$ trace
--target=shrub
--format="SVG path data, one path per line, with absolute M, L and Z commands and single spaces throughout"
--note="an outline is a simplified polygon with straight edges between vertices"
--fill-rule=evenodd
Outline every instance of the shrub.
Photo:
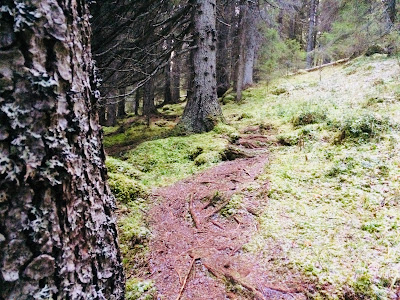
M 366 142 L 373 138 L 379 137 L 383 132 L 387 131 L 389 123 L 388 119 L 384 118 L 377 114 L 375 114 L 368 112 L 366 112 L 361 114 L 348 116 L 343 120 L 336 125 L 341 132 L 338 138 L 338 142 L 345 140 L 356 140 L 360 142 Z
M 293 126 L 300 126 L 318 123 L 325 121 L 327 117 L 325 112 L 317 108 L 317 109 L 309 107 L 302 110 L 297 116 L 293 117 L 292 122 Z

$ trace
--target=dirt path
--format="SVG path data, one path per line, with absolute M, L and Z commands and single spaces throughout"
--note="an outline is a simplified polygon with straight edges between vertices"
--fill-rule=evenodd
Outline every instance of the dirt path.
M 216 299 L 306 299 L 300 291 L 283 284 L 272 284 L 268 274 L 258 263 L 257 257 L 242 250 L 243 245 L 247 243 L 257 230 L 258 225 L 256 216 L 266 204 L 266 197 L 261 194 L 267 190 L 267 185 L 256 191 L 247 191 L 248 185 L 256 180 L 257 176 L 262 173 L 264 167 L 268 162 L 268 155 L 264 149 L 246 150 L 254 156 L 225 162 L 198 175 L 170 186 L 156 190 L 153 196 L 158 204 L 150 212 L 150 223 L 153 233 L 153 238 L 150 244 L 151 253 L 150 262 L 151 278 L 155 281 L 158 292 L 158 299 L 172 300 L 187 299 L 203 300 Z M 231 217 L 222 217 L 220 212 L 227 204 L 233 195 L 240 192 L 244 197 L 240 208 Z M 242 139 L 244 145 L 253 149 L 254 139 L 248 137 Z M 219 196 L 215 197 L 217 191 Z

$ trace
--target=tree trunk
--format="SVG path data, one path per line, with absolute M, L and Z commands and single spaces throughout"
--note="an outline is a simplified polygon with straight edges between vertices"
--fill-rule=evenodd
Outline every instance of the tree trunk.
M 384 5 L 385 3 L 385 10 L 387 18 L 387 29 L 390 30 L 393 26 L 396 21 L 396 0 L 385 0 Z
M 181 72 L 179 59 L 175 51 L 172 53 L 171 62 L 171 102 L 174 103 L 179 103 L 180 99 L 180 83 L 181 79 L 180 72 Z
M 246 45 L 244 61 L 243 78 L 243 87 L 244 89 L 254 84 L 253 77 L 255 60 L 257 47 L 257 29 L 256 18 L 257 14 L 255 4 L 247 4 L 250 5 L 246 20 Z
M 238 102 L 242 100 L 243 81 L 244 74 L 245 54 L 246 30 L 245 26 L 247 14 L 247 3 L 242 3 L 240 7 L 239 19 L 238 40 L 238 53 L 236 66 L 235 77 L 235 83 L 236 101 Z
M 231 51 L 232 27 L 232 21 L 235 11 L 235 6 L 233 1 L 222 8 L 226 17 L 226 22 L 218 22 L 216 25 L 218 34 L 217 57 L 217 93 L 218 97 L 222 97 L 230 87 L 230 80 L 231 66 L 232 64 L 231 59 L 232 55 Z
M 48 0 L 29 1 L 23 6 L 15 7 L 20 1 L 2 0 L 0 35 L 0 54 L 2 66 L 0 70 L 0 265 L 0 299 L 124 299 L 124 279 L 118 246 L 114 212 L 114 199 L 106 182 L 106 173 L 99 120 L 96 110 L 97 95 L 90 46 L 90 29 L 88 8 L 84 1 L 69 2 Z
M 117 99 L 113 99 L 115 98 L 111 99 L 108 99 L 107 110 L 106 117 L 107 115 L 106 126 L 115 126 L 117 122 L 117 102 L 116 104 Z M 116 95 L 112 94 L 110 95 L 114 96 Z
M 172 65 L 172 54 L 171 54 L 166 66 L 165 67 L 165 76 L 164 95 L 164 104 L 171 104 L 172 102 L 172 84 L 171 80 L 172 72 L 171 73 Z M 167 42 L 168 48 L 170 48 L 172 44 L 172 43 L 169 39 Z
M 98 103 L 98 107 L 99 121 L 100 125 L 105 126 L 106 126 L 106 108 L 105 99 L 101 97 Z
M 318 0 L 310 0 L 310 5 L 309 22 L 307 40 L 307 55 L 306 60 L 307 68 L 311 68 L 312 66 L 313 58 L 314 56 L 312 52 L 315 48 L 315 34 L 316 22 L 317 14 Z
M 117 118 L 120 119 L 124 118 L 126 116 L 125 103 L 126 105 L 125 96 L 123 96 L 126 92 L 125 88 L 121 88 L 120 87 L 119 92 L 120 97 L 118 97 L 118 107 Z
M 137 117 L 139 115 L 139 111 L 140 99 L 140 89 L 137 89 L 135 93 L 135 104 L 134 113 Z
M 155 106 L 154 99 L 154 79 L 150 78 L 152 79 L 147 80 L 143 87 L 143 94 L 144 92 L 143 99 L 143 115 L 148 116 L 152 115 L 157 113 L 157 110 Z
M 187 132 L 202 132 L 212 130 L 215 125 L 223 115 L 217 98 L 216 79 L 216 5 L 216 0 L 191 0 L 192 8 L 192 18 L 194 34 L 193 37 L 193 49 L 191 53 L 191 63 L 193 68 L 190 92 L 188 94 L 189 98 L 182 117 L 180 124 Z

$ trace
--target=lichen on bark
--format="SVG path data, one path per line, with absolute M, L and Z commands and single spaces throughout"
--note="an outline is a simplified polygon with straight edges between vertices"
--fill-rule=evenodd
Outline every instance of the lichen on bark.
M 96 90 L 94 68 L 91 56 L 89 16 L 86 3 L 82 0 L 73 0 L 68 3 L 54 0 L 4 0 L 0 9 L 0 264 L 0 299 L 124 299 L 124 280 L 118 247 L 114 213 L 114 199 L 107 184 L 101 134 L 96 111 Z

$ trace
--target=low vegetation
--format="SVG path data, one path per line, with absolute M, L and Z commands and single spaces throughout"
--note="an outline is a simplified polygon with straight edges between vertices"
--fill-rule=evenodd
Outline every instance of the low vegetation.
M 127 299 L 148 299 L 154 291 L 153 283 L 143 280 L 147 242 L 150 232 L 146 222 L 145 213 L 149 206 L 146 195 L 150 188 L 167 185 L 217 164 L 224 159 L 225 146 L 251 127 L 270 137 L 270 162 L 255 184 L 261 186 L 269 181 L 269 189 L 259 200 L 268 202 L 265 211 L 259 215 L 260 231 L 245 247 L 245 251 L 261 253 L 259 262 L 271 270 L 271 276 L 299 276 L 315 287 L 308 292 L 311 299 L 391 299 L 400 287 L 400 208 L 400 126 L 399 67 L 396 60 L 380 55 L 360 57 L 344 65 L 275 80 L 271 89 L 261 85 L 244 92 L 244 100 L 240 105 L 228 100 L 223 108 L 227 124 L 221 124 L 209 133 L 186 136 L 174 134 L 162 139 L 151 138 L 118 158 L 108 157 L 107 163 L 111 187 L 119 202 L 120 212 L 119 229 L 124 261 L 128 274 Z M 221 213 L 228 218 L 241 203 L 242 197 L 239 193 Z M 106 146 L 113 146 L 117 135 L 109 134 L 106 138 Z M 128 132 L 136 132 L 141 125 L 129 127 Z M 170 129 L 168 124 L 162 130 Z

